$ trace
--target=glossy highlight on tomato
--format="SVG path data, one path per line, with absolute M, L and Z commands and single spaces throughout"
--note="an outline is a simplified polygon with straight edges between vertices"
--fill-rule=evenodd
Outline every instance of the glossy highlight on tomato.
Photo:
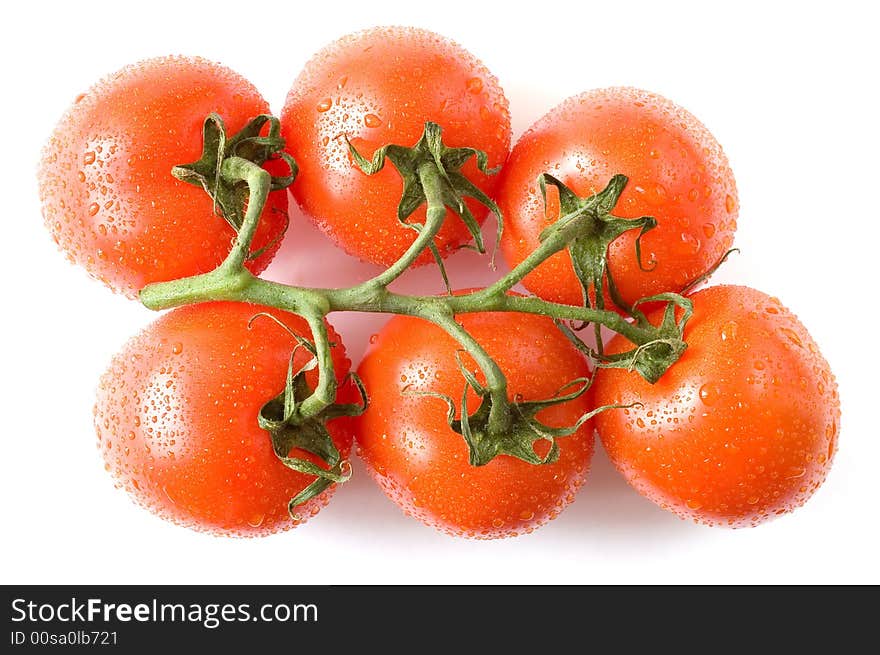
M 219 265 L 229 251 L 236 232 L 223 218 L 215 214 L 212 200 L 203 190 L 173 178 L 171 167 L 196 161 L 202 153 L 202 124 L 210 112 L 217 112 L 225 122 L 228 134 L 236 133 L 253 117 L 270 112 L 266 102 L 249 82 L 229 69 L 201 58 L 165 57 L 146 60 L 125 68 L 99 82 L 77 100 L 60 121 L 44 149 L 39 172 L 40 195 L 45 223 L 68 258 L 116 291 L 133 298 L 147 284 L 209 272 Z M 246 265 L 254 274 L 264 270 L 276 252 L 286 224 L 287 196 L 283 190 L 271 193 L 251 250 L 267 249 Z
M 505 258 L 511 267 L 520 263 L 539 245 L 541 232 L 560 217 L 557 190 L 548 188 L 546 209 L 536 178 L 543 173 L 554 175 L 580 196 L 589 196 L 605 188 L 613 174 L 624 174 L 630 181 L 612 213 L 623 218 L 655 217 L 659 225 L 642 238 L 642 267 L 637 260 L 635 248 L 636 230 L 625 233 L 609 246 L 609 269 L 624 301 L 630 304 L 641 298 L 669 291 L 677 291 L 712 268 L 732 245 L 739 205 L 734 177 L 722 149 L 710 132 L 690 113 L 661 96 L 634 88 L 609 88 L 590 91 L 568 99 L 537 121 L 516 143 L 503 170 L 497 200 L 506 220 L 502 245 Z M 524 286 L 544 299 L 569 304 L 581 304 L 584 298 L 567 250 L 548 258 L 524 279 Z
M 273 320 L 255 315 L 267 311 L 301 336 L 312 338 L 306 320 L 284 311 L 242 303 L 218 302 L 186 306 L 166 313 L 127 343 L 101 378 L 95 410 L 98 446 L 114 479 L 140 504 L 162 518 L 187 527 L 226 536 L 262 536 L 291 528 L 314 515 L 327 503 L 335 485 L 296 509 L 301 521 L 294 521 L 288 514 L 288 501 L 315 479 L 285 467 L 275 455 L 269 434 L 257 425 L 261 407 L 284 390 L 290 356 L 297 341 Z M 340 336 L 329 326 L 335 373 L 341 382 L 350 367 Z M 343 457 L 347 457 L 353 437 L 341 421 L 327 423 L 333 440 Z M 301 347 L 294 361 L 295 370 L 304 365 L 311 356 Z M 316 457 L 295 449 L 290 454 L 322 465 Z M 310 371 L 306 379 L 313 388 L 317 382 L 317 371 Z M 356 393 L 343 384 L 340 397 Z
M 450 428 L 446 420 L 447 408 L 442 399 L 418 394 L 431 391 L 453 397 L 459 410 L 464 381 L 456 362 L 457 342 L 439 327 L 418 318 L 398 316 L 389 321 L 374 340 L 358 370 L 371 397 L 367 412 L 356 421 L 357 451 L 386 495 L 410 515 L 428 525 L 452 535 L 484 539 L 506 537 L 528 532 L 553 518 L 571 502 L 584 481 L 593 452 L 593 421 L 588 421 L 573 435 L 559 439 L 560 455 L 556 463 L 536 465 L 502 454 L 479 468 L 468 463 L 468 449 L 464 438 Z M 551 398 L 567 382 L 590 375 L 585 360 L 546 317 L 511 313 L 462 314 L 457 319 L 485 348 L 507 375 L 509 396 L 516 401 Z M 571 426 L 593 406 L 589 390 L 579 398 L 541 411 L 537 418 L 554 427 Z M 477 396 L 470 390 L 468 398 L 470 413 L 478 406 Z M 546 454 L 546 442 L 536 442 L 536 453 Z M 468 367 L 477 370 L 470 357 L 462 355 Z
M 472 147 L 487 152 L 490 168 L 502 165 L 510 148 L 510 121 L 507 100 L 495 77 L 473 55 L 445 37 L 417 28 L 388 27 L 371 29 L 346 36 L 317 53 L 293 83 L 281 115 L 283 135 L 300 164 L 300 175 L 290 189 L 305 212 L 345 251 L 364 260 L 387 266 L 397 259 L 414 240 L 416 232 L 399 224 L 396 212 L 404 185 L 391 164 L 374 176 L 365 176 L 351 159 L 345 137 L 368 159 L 383 144 L 414 145 L 422 135 L 426 120 L 441 124 L 443 141 L 449 147 Z M 450 214 L 435 240 L 442 254 L 470 239 L 463 221 Z M 497 184 L 497 177 L 480 173 L 472 159 L 461 170 L 475 184 L 491 196 Z M 486 209 L 469 198 L 466 203 L 480 222 L 485 218 Z M 425 207 L 419 208 L 407 221 L 425 224 Z M 421 264 L 432 260 L 427 250 L 418 260 Z
M 606 412 L 596 417 L 597 430 L 608 455 L 631 484 L 646 497 L 681 516 L 706 524 L 736 527 L 755 525 L 801 506 L 824 481 L 836 450 L 841 408 L 835 378 L 811 336 L 797 318 L 776 299 L 748 287 L 718 286 L 693 293 L 694 314 L 684 331 L 688 349 L 654 386 L 632 373 L 622 369 L 601 369 L 594 385 L 596 403 L 642 403 L 634 407 Z M 620 352 L 630 344 L 618 336 L 610 342 L 609 352 Z M 660 320 L 657 311 L 651 320 Z

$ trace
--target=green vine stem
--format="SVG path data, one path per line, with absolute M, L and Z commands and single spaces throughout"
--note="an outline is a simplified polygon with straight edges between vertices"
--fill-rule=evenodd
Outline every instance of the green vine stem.
M 476 156 L 480 169 L 486 171 L 486 154 L 467 148 L 450 149 L 442 144 L 439 125 L 428 123 L 422 139 L 412 148 L 390 145 L 376 152 L 371 163 L 351 148 L 353 159 L 369 175 L 382 168 L 386 155 L 404 179 L 404 194 L 397 212 L 402 224 L 419 234 L 400 259 L 374 278 L 348 288 L 328 289 L 287 285 L 254 277 L 244 266 L 268 194 L 280 183 L 260 166 L 269 156 L 278 156 L 284 142 L 278 137 L 251 157 L 239 157 L 237 148 L 228 148 L 219 116 L 206 120 L 206 151 L 198 163 L 175 168 L 176 176 L 203 187 L 210 194 L 225 192 L 226 203 L 246 185 L 247 193 L 233 210 L 240 219 L 236 239 L 226 259 L 213 272 L 147 286 L 140 292 L 140 300 L 149 309 L 160 310 L 193 303 L 221 300 L 245 302 L 282 309 L 303 316 L 311 328 L 319 380 L 313 390 L 304 388 L 300 378 L 290 379 L 284 402 L 276 398 L 272 417 L 265 418 L 266 425 L 273 427 L 278 455 L 292 443 L 320 443 L 313 451 L 333 452 L 320 425 L 340 412 L 335 404 L 337 386 L 325 316 L 338 311 L 400 314 L 422 318 L 445 330 L 467 352 L 485 376 L 484 387 L 461 365 L 464 379 L 483 399 L 477 412 L 456 422 L 450 414 L 450 425 L 458 428 L 471 446 L 471 462 L 481 466 L 498 453 L 508 453 L 534 463 L 542 463 L 531 448 L 537 424 L 518 403 L 508 398 L 507 377 L 482 346 L 456 319 L 457 315 L 478 312 L 517 312 L 607 327 L 631 341 L 634 349 L 603 360 L 602 350 L 592 351 L 565 325 L 562 330 L 579 348 L 603 365 L 626 366 L 653 382 L 684 352 L 683 329 L 689 315 L 690 301 L 676 294 L 662 294 L 647 300 L 666 303 L 667 309 L 662 325 L 651 325 L 641 311 L 631 308 L 629 320 L 618 312 L 590 306 L 587 297 L 583 306 L 554 303 L 532 296 L 512 295 L 509 290 L 553 254 L 568 248 L 580 271 L 589 269 L 589 283 L 595 285 L 600 296 L 603 277 L 613 287 L 604 262 L 608 243 L 627 229 L 641 229 L 640 236 L 654 225 L 650 217 L 630 221 L 609 214 L 627 181 L 622 175 L 614 176 L 605 191 L 582 199 L 553 179 L 566 199 L 564 215 L 542 234 L 542 242 L 525 260 L 489 287 L 456 295 L 427 296 L 407 295 L 389 291 L 388 286 L 409 268 L 426 248 L 440 258 L 434 239 L 452 209 L 472 230 L 477 223 L 464 204 L 464 196 L 474 197 L 498 215 L 499 231 L 503 222 L 496 205 L 457 171 L 467 158 Z M 324 458 L 331 470 L 320 472 L 311 494 L 340 479 L 338 457 Z M 404 222 L 420 203 L 428 204 L 424 225 Z M 284 463 L 299 470 L 307 463 L 292 460 Z M 547 405 L 564 401 L 568 396 L 542 401 Z M 294 176 L 296 163 L 285 155 Z M 676 308 L 682 310 L 683 318 L 676 321 Z M 552 441 L 553 432 L 542 428 Z M 468 411 L 463 397 L 462 414 Z
M 446 209 L 443 203 L 439 176 L 437 166 L 425 163 L 418 168 L 418 177 L 424 191 L 427 203 L 426 222 L 419 230 L 418 236 L 404 254 L 397 261 L 384 271 L 375 277 L 363 283 L 362 287 L 369 288 L 386 287 L 406 271 L 424 250 L 430 247 L 435 236 L 442 226 L 446 215 Z
M 516 312 L 541 315 L 556 319 L 599 324 L 620 334 L 637 346 L 644 345 L 656 337 L 653 327 L 627 321 L 625 317 L 613 311 L 550 302 L 536 297 L 507 295 L 501 288 L 489 287 L 457 296 L 428 296 L 406 295 L 390 291 L 382 285 L 363 284 L 341 289 L 327 289 L 293 286 L 254 277 L 246 271 L 220 274 L 222 267 L 210 273 L 147 286 L 140 294 L 140 300 L 149 309 L 162 310 L 193 303 L 217 300 L 228 300 L 261 304 L 304 315 L 314 312 L 324 315 L 334 312 L 388 313 L 419 317 L 442 326 L 449 326 L 448 318 L 460 314 L 480 312 Z
M 485 388 L 491 400 L 491 407 L 487 420 L 487 427 L 492 434 L 502 434 L 509 430 L 511 423 L 511 408 L 507 395 L 507 379 L 495 361 L 489 355 L 478 341 L 453 318 L 445 318 L 433 321 L 454 338 L 471 356 L 484 373 L 486 380 Z
M 233 273 L 243 270 L 244 264 L 248 258 L 250 245 L 259 223 L 259 219 L 269 195 L 272 179 L 270 174 L 265 170 L 251 161 L 238 157 L 231 157 L 222 162 L 221 175 L 232 182 L 241 181 L 247 183 L 249 194 L 249 200 L 244 220 L 229 255 L 223 263 L 224 273 Z
M 328 407 L 335 401 L 337 384 L 333 365 L 331 347 L 327 327 L 322 314 L 318 311 L 311 311 L 304 314 L 313 336 L 316 350 L 315 355 L 318 365 L 319 378 L 314 392 L 304 400 L 300 409 L 300 414 L 307 417 L 316 415 Z

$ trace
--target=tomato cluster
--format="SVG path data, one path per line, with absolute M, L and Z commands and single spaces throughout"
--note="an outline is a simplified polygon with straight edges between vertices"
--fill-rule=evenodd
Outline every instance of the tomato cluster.
M 324 506 L 334 486 L 322 487 L 289 515 L 287 503 L 332 469 L 323 453 L 343 462 L 353 445 L 386 495 L 413 517 L 452 534 L 488 539 L 528 532 L 560 513 L 583 484 L 593 455 L 594 430 L 620 473 L 642 494 L 678 515 L 709 524 L 751 526 L 803 504 L 823 481 L 836 450 L 840 413 L 834 376 L 805 327 L 775 299 L 753 289 L 727 285 L 691 291 L 722 259 L 732 244 L 740 204 L 732 171 L 718 142 L 694 116 L 659 95 L 625 87 L 595 90 L 570 98 L 538 120 L 512 148 L 508 103 L 497 79 L 470 52 L 424 29 L 382 28 L 346 36 L 317 54 L 293 83 L 280 118 L 281 134 L 300 171 L 290 190 L 305 213 L 345 251 L 386 268 L 401 259 L 413 243 L 426 219 L 426 207 L 397 208 L 413 189 L 389 165 L 369 178 L 353 159 L 352 148 L 368 157 L 386 144 L 415 145 L 428 122 L 440 124 L 445 146 L 482 151 L 486 161 L 463 160 L 460 173 L 474 191 L 457 208 L 482 223 L 487 213 L 482 197 L 496 201 L 504 224 L 502 251 L 511 268 L 521 264 L 544 242 L 549 227 L 567 220 L 566 199 L 596 194 L 617 174 L 629 178 L 613 210 L 622 220 L 653 216 L 654 229 L 625 231 L 601 252 L 608 270 L 598 287 L 585 284 L 568 248 L 543 259 L 523 280 L 525 288 L 548 303 L 611 308 L 631 321 L 641 298 L 683 292 L 694 310 L 683 330 L 687 351 L 652 385 L 631 368 L 605 365 L 633 345 L 619 334 L 588 362 L 571 329 L 560 332 L 551 317 L 510 311 L 470 311 L 456 315 L 456 329 L 474 339 L 504 374 L 511 412 L 550 397 L 559 399 L 517 425 L 536 426 L 534 452 L 518 458 L 503 450 L 488 461 L 475 461 L 464 413 L 486 401 L 483 372 L 443 323 L 413 316 L 396 316 L 377 334 L 353 378 L 340 335 L 326 321 L 315 323 L 289 311 L 241 302 L 207 302 L 170 310 L 127 344 L 101 379 L 95 413 L 98 442 L 108 470 L 141 505 L 184 526 L 227 535 L 256 536 L 291 528 Z M 147 60 L 106 78 L 74 102 L 45 146 L 39 173 L 43 219 L 66 256 L 116 291 L 134 298 L 145 285 L 209 273 L 224 262 L 240 227 L 223 215 L 205 177 L 200 189 L 168 171 L 210 154 L 205 118 L 216 113 L 231 136 L 269 109 L 250 83 L 222 66 L 199 59 L 176 57 Z M 290 389 L 333 389 L 337 408 L 356 402 L 361 381 L 370 400 L 362 414 L 308 424 L 308 447 L 267 434 L 264 412 L 272 402 L 285 421 L 301 402 Z M 255 275 L 267 267 L 287 229 L 287 193 L 274 180 L 244 264 Z M 469 227 L 450 211 L 433 242 L 440 257 L 469 242 Z M 267 143 L 264 132 L 234 145 L 232 155 Z M 648 304 L 645 319 L 656 326 L 671 309 Z M 284 164 L 273 155 L 259 165 L 281 177 Z M 584 387 L 567 397 L 561 390 L 579 379 Z M 322 337 L 329 350 L 318 371 Z M 431 261 L 426 249 L 409 263 Z M 593 407 L 612 406 L 592 418 Z

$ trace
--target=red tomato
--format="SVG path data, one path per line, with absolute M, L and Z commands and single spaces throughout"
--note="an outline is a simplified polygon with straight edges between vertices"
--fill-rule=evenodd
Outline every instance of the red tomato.
M 202 124 L 208 113 L 217 112 L 224 120 L 230 135 L 242 128 L 249 119 L 268 112 L 268 105 L 250 83 L 226 67 L 197 58 L 167 57 L 142 61 L 106 78 L 77 99 L 59 123 L 44 150 L 39 172 L 40 194 L 45 223 L 65 255 L 114 290 L 133 298 L 147 284 L 208 272 L 217 266 L 227 254 L 236 233 L 223 218 L 214 214 L 212 199 L 202 190 L 171 177 L 172 166 L 198 161 L 202 152 Z M 260 256 L 247 264 L 254 273 L 263 271 L 273 257 L 286 222 L 287 196 L 282 190 L 271 195 L 251 248 L 255 251 L 275 242 Z
M 559 217 L 558 192 L 549 186 L 547 212 L 536 180 L 544 171 L 559 179 L 581 197 L 603 190 L 614 174 L 625 174 L 630 180 L 613 213 L 623 218 L 656 217 L 658 226 L 642 238 L 642 257 L 647 272 L 639 267 L 634 243 L 638 230 L 626 232 L 609 247 L 609 268 L 625 302 L 667 291 L 677 291 L 712 267 L 732 245 L 738 210 L 735 180 L 722 149 L 706 128 L 690 113 L 658 95 L 631 88 L 611 88 L 591 91 L 568 99 L 536 122 L 517 142 L 503 171 L 498 200 L 506 222 L 502 246 L 508 264 L 515 267 L 539 245 L 539 234 Z M 548 259 L 523 280 L 526 288 L 545 299 L 570 304 L 582 304 L 582 291 L 566 250 Z
M 455 43 L 433 33 L 415 28 L 377 28 L 346 36 L 317 53 L 293 84 L 281 115 L 283 133 L 300 166 L 300 174 L 291 191 L 306 213 L 343 249 L 361 259 L 387 266 L 397 259 L 415 239 L 415 232 L 398 224 L 397 207 L 403 188 L 401 179 L 389 162 L 380 173 L 370 177 L 360 171 L 350 156 L 344 136 L 368 159 L 377 148 L 390 143 L 411 147 L 420 139 L 426 120 L 441 124 L 446 146 L 478 148 L 488 154 L 490 168 L 503 164 L 510 147 L 510 124 L 507 101 L 495 77 L 476 58 Z M 435 240 L 442 253 L 470 239 L 463 222 L 451 213 Z M 472 158 L 461 171 L 483 191 L 491 195 L 498 179 L 479 172 Z M 468 199 L 468 207 L 481 222 L 487 209 Z M 407 220 L 413 223 L 426 222 L 424 205 Z M 432 259 L 426 251 L 419 263 Z
M 357 421 L 358 452 L 382 489 L 402 510 L 428 525 L 453 535 L 490 539 L 527 532 L 553 518 L 572 501 L 587 472 L 593 451 L 593 428 L 590 420 L 571 436 L 559 438 L 560 457 L 554 464 L 536 465 L 502 454 L 480 467 L 469 465 L 466 440 L 447 425 L 445 402 L 435 397 L 403 395 L 407 392 L 433 391 L 451 396 L 459 409 L 464 380 L 454 357 L 461 347 L 445 331 L 421 319 L 397 316 L 383 328 L 358 369 L 370 395 L 369 409 Z M 550 398 L 567 382 L 590 375 L 585 361 L 548 318 L 512 313 L 463 314 L 457 319 L 479 341 L 507 375 L 511 398 L 533 400 Z M 554 427 L 571 426 L 592 407 L 590 391 L 578 398 L 542 411 L 537 419 Z M 472 414 L 479 404 L 474 392 L 469 393 L 468 409 Z M 546 442 L 536 442 L 536 452 L 545 455 Z M 475 368 L 467 357 L 468 368 Z
M 596 417 L 598 432 L 611 459 L 635 488 L 665 509 L 696 521 L 737 527 L 754 525 L 802 505 L 824 481 L 837 446 L 840 409 L 835 378 L 811 337 L 795 316 L 775 299 L 748 287 L 716 286 L 693 294 L 694 314 L 684 331 L 688 349 L 654 386 L 622 368 L 600 370 L 594 386 L 596 404 L 641 402 L 644 406 L 606 412 Z M 632 346 L 618 336 L 609 343 L 609 352 L 620 352 Z M 660 317 L 660 309 L 649 317 L 655 323 Z
M 289 500 L 315 479 L 283 466 L 274 453 L 269 434 L 258 426 L 258 415 L 263 405 L 284 390 L 289 358 L 296 342 L 283 328 L 267 318 L 256 319 L 249 330 L 248 321 L 259 312 L 269 312 L 301 336 L 312 337 L 305 320 L 290 313 L 242 303 L 208 303 L 188 306 L 168 312 L 127 343 L 101 379 L 95 412 L 98 443 L 109 471 L 137 502 L 161 517 L 191 528 L 232 536 L 262 536 L 294 527 L 287 508 Z M 350 367 L 339 335 L 330 327 L 334 362 L 340 381 Z M 327 425 L 343 458 L 350 451 L 351 436 L 337 420 Z M 329 489 L 298 508 L 303 521 L 316 513 L 328 502 Z M 294 362 L 297 369 L 308 361 L 309 355 L 301 347 Z M 294 449 L 290 455 L 320 463 L 309 454 Z M 308 381 L 314 388 L 317 372 L 310 371 Z

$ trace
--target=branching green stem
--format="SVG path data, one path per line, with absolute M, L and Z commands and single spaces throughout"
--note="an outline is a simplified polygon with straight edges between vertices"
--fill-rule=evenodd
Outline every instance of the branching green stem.
M 242 270 L 244 264 L 248 257 L 250 244 L 256 232 L 257 227 L 271 188 L 272 178 L 266 170 L 250 161 L 239 157 L 231 157 L 224 160 L 221 169 L 221 175 L 232 182 L 243 181 L 248 185 L 249 193 L 249 199 L 244 220 L 229 254 L 221 267 L 226 272 L 233 274 Z
M 203 125 L 204 148 L 200 160 L 173 168 L 177 178 L 203 188 L 237 234 L 228 256 L 213 272 L 147 286 L 139 295 L 144 306 L 155 310 L 218 300 L 245 302 L 281 309 L 301 316 L 308 323 L 313 343 L 294 335 L 315 357 L 295 373 L 292 357 L 285 390 L 262 407 L 258 423 L 271 435 L 273 447 L 284 466 L 316 478 L 290 500 L 289 511 L 347 477 L 345 464 L 326 426 L 330 419 L 366 412 L 368 397 L 357 375 L 348 376 L 361 394 L 362 404 L 336 404 L 337 386 L 326 315 L 337 310 L 416 316 L 441 328 L 455 340 L 483 372 L 484 385 L 461 357 L 457 362 L 465 382 L 458 419 L 453 399 L 430 391 L 448 404 L 448 424 L 466 440 L 471 465 L 483 466 L 502 453 L 536 465 L 550 463 L 560 456 L 556 438 L 571 434 L 596 413 L 615 406 L 605 406 L 586 413 L 572 425 L 561 428 L 544 425 L 536 416 L 543 409 L 577 398 L 589 388 L 590 378 L 569 381 L 553 398 L 524 402 L 508 398 L 508 382 L 499 365 L 455 317 L 475 312 L 516 312 L 551 317 L 573 345 L 603 366 L 632 369 L 654 383 L 684 351 L 683 329 L 692 312 L 691 302 L 671 292 L 643 299 L 629 307 L 621 300 L 607 268 L 607 246 L 626 230 L 639 229 L 635 250 L 641 267 L 640 237 L 657 224 L 654 218 L 624 219 L 610 214 L 628 180 L 616 174 L 603 191 L 583 199 L 547 173 L 538 178 L 544 194 L 548 183 L 559 190 L 562 217 L 542 232 L 540 245 L 516 267 L 486 289 L 453 295 L 435 238 L 450 212 L 465 223 L 479 251 L 484 252 L 479 224 L 464 202 L 469 197 L 496 213 L 500 237 L 503 217 L 496 204 L 460 172 L 461 165 L 475 156 L 478 169 L 488 174 L 488 155 L 472 148 L 448 148 L 442 143 L 440 125 L 426 122 L 423 136 L 412 149 L 392 144 L 381 147 L 368 161 L 350 146 L 355 163 L 369 176 L 381 170 L 387 157 L 401 176 L 405 184 L 397 215 L 402 226 L 418 232 L 413 242 L 393 265 L 365 282 L 343 289 L 306 288 L 262 280 L 244 268 L 270 191 L 287 187 L 297 174 L 296 162 L 285 153 L 278 120 L 269 116 L 257 117 L 235 136 L 227 138 L 221 117 L 211 114 Z M 537 297 L 514 295 L 509 291 L 548 258 L 567 249 L 584 292 L 584 305 L 578 306 L 549 302 Z M 449 292 L 442 296 L 414 296 L 390 292 L 389 288 L 427 249 L 433 255 Z M 621 334 L 634 345 L 632 351 L 603 355 L 600 325 Z M 597 349 L 590 348 L 561 320 L 592 324 L 597 333 Z M 645 302 L 666 302 L 662 323 L 653 326 L 636 305 Z M 290 170 L 289 176 L 273 178 L 261 165 L 271 158 L 283 158 Z M 606 280 L 611 299 L 634 319 L 632 323 L 616 312 L 603 309 L 603 284 Z M 427 205 L 424 225 L 408 220 L 422 203 Z M 290 454 L 301 449 L 321 459 L 323 466 Z M 318 380 L 313 389 L 304 374 L 318 366 Z M 537 440 L 550 441 L 550 449 L 538 453 L 533 447 Z M 470 414 L 467 397 L 476 392 L 479 406 Z M 590 288 L 595 291 L 596 307 L 590 307 Z
M 327 327 L 324 318 L 324 314 L 317 310 L 313 310 L 302 314 L 309 325 L 315 345 L 319 376 L 318 383 L 312 395 L 305 399 L 300 408 L 300 413 L 304 416 L 314 416 L 335 402 L 337 383 L 332 358 L 331 347 Z
M 403 255 L 393 264 L 380 274 L 358 286 L 367 289 L 386 287 L 400 276 L 412 265 L 422 252 L 432 244 L 434 238 L 442 226 L 446 215 L 446 210 L 441 193 L 439 174 L 436 166 L 423 164 L 419 167 L 418 174 L 427 199 L 426 223 L 419 232 L 417 237 Z
M 232 300 L 274 307 L 302 315 L 310 324 L 318 352 L 319 380 L 314 397 L 304 402 L 301 412 L 307 416 L 324 408 L 333 400 L 335 382 L 323 318 L 326 314 L 338 311 L 397 314 L 418 317 L 438 325 L 459 342 L 481 368 L 486 379 L 487 388 L 494 397 L 492 422 L 498 426 L 505 422 L 507 383 L 502 372 L 477 341 L 454 319 L 455 315 L 479 312 L 516 312 L 546 316 L 551 318 L 601 324 L 622 335 L 639 347 L 657 338 L 653 330 L 629 322 L 613 311 L 548 302 L 539 298 L 508 295 L 500 289 L 485 289 L 454 296 L 410 296 L 389 291 L 383 286 L 363 285 L 342 289 L 323 289 L 292 286 L 256 278 L 244 270 L 226 273 L 222 267 L 208 274 L 148 286 L 141 292 L 141 300 L 148 308 L 159 310 L 190 303 L 217 300 Z
M 511 404 L 507 397 L 507 381 L 502 371 L 481 345 L 455 319 L 456 315 L 477 312 L 519 312 L 604 326 L 624 336 L 638 349 L 659 340 L 658 328 L 642 320 L 630 322 L 614 311 L 549 302 L 536 297 L 510 295 L 509 290 L 549 257 L 571 246 L 583 230 L 582 212 L 593 206 L 586 200 L 556 222 L 557 229 L 546 230 L 541 243 L 525 260 L 489 287 L 460 295 L 430 296 L 410 296 L 389 291 L 388 286 L 407 270 L 426 249 L 430 249 L 445 275 L 434 240 L 446 217 L 448 206 L 459 207 L 461 199 L 450 201 L 448 174 L 435 157 L 422 160 L 413 170 L 427 206 L 425 225 L 404 223 L 418 231 L 418 235 L 406 252 L 390 267 L 370 280 L 348 288 L 332 289 L 298 287 L 264 280 L 251 275 L 244 266 L 263 209 L 272 186 L 272 177 L 258 164 L 238 156 L 228 156 L 219 168 L 219 174 L 228 185 L 247 183 L 248 197 L 245 215 L 230 253 L 221 265 L 210 273 L 149 285 L 141 291 L 140 300 L 150 309 L 158 310 L 192 303 L 221 300 L 247 302 L 282 309 L 302 316 L 309 324 L 314 338 L 319 375 L 318 383 L 311 396 L 303 400 L 298 412 L 305 418 L 317 416 L 335 401 L 337 383 L 333 365 L 325 315 L 337 311 L 349 311 L 398 314 L 422 318 L 440 327 L 453 337 L 481 368 L 486 381 L 485 390 L 491 401 L 489 427 L 500 434 L 511 422 Z
M 509 426 L 511 421 L 510 408 L 507 395 L 507 379 L 497 364 L 474 337 L 460 324 L 452 317 L 444 317 L 438 320 L 432 320 L 435 324 L 443 329 L 459 343 L 471 356 L 483 372 L 486 380 L 486 388 L 492 400 L 489 422 L 490 427 L 495 433 L 502 434 Z
M 564 237 L 564 233 L 560 232 L 550 236 L 546 239 L 520 263 L 505 275 L 490 286 L 485 289 L 485 295 L 503 294 L 520 282 L 531 272 L 552 255 L 564 250 L 570 241 Z M 559 220 L 565 220 L 564 216 Z

